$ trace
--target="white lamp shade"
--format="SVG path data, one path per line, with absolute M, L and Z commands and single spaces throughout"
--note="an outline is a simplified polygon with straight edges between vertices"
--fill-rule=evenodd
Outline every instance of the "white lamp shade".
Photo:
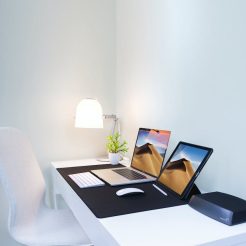
M 83 99 L 78 105 L 76 110 L 75 127 L 78 128 L 103 128 L 103 115 L 102 108 L 99 102 L 95 99 L 85 98 L 87 99 Z

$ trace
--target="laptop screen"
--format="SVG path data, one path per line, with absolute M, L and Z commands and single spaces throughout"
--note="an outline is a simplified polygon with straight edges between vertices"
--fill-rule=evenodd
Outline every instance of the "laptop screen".
M 139 170 L 156 177 L 159 175 L 161 168 L 163 160 L 165 156 L 169 140 L 171 132 L 170 131 L 140 128 L 138 133 L 134 151 L 132 159 L 131 166 Z
M 205 147 L 182 142 L 180 142 L 170 157 L 163 169 L 162 172 L 158 178 L 158 181 L 173 191 L 181 195 L 185 190 L 188 186 L 192 179 L 198 175 L 198 173 L 204 165 L 211 154 L 212 153 L 212 149 Z

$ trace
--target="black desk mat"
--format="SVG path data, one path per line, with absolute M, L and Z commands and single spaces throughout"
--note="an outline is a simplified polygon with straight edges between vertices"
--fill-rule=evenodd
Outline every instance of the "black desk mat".
M 98 218 L 103 218 L 127 214 L 132 213 L 145 211 L 164 208 L 182 205 L 187 204 L 187 202 L 179 199 L 165 189 L 169 196 L 166 196 L 161 193 L 152 186 L 154 182 L 138 184 L 134 184 L 121 186 L 111 186 L 107 184 L 105 186 L 88 188 L 80 188 L 68 175 L 77 173 L 86 172 L 94 169 L 114 168 L 118 167 L 122 167 L 122 165 L 111 165 L 108 164 L 104 165 L 99 165 L 75 167 L 61 168 L 56 169 L 68 183 L 77 194 L 94 214 Z M 125 197 L 118 197 L 115 192 L 121 189 L 127 187 L 134 187 L 139 188 L 145 191 L 145 193 L 140 195 L 131 196 Z

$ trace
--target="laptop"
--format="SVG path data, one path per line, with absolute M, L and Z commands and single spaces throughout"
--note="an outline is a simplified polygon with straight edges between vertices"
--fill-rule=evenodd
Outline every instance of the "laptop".
M 140 128 L 137 137 L 130 167 L 116 168 L 103 169 L 97 170 L 91 170 L 92 173 L 112 186 L 139 183 L 155 181 L 159 175 L 166 152 L 171 132 L 170 131 L 142 128 Z

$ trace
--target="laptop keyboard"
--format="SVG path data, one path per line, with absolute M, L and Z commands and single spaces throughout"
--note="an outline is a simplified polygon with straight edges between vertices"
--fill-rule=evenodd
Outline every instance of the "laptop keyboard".
M 117 172 L 115 173 L 119 174 L 124 177 L 130 180 L 146 179 L 146 176 L 143 175 L 130 169 L 124 168 L 126 169 L 112 169 L 112 171 Z

